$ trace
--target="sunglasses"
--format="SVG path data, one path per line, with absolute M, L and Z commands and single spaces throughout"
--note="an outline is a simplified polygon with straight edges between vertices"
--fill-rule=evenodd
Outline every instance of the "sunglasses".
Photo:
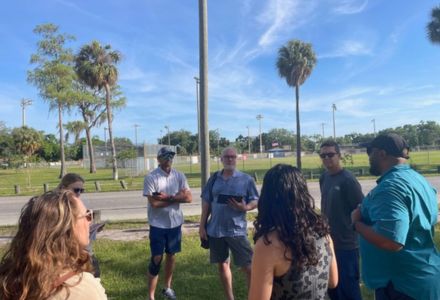
M 331 152 L 329 153 L 325 153 L 319 154 L 319 155 L 321 159 L 325 159 L 326 157 L 331 158 L 332 158 L 336 155 L 338 154 L 336 153 Z
M 78 219 L 85 218 L 87 218 L 85 219 L 89 222 L 92 222 L 93 220 L 93 210 L 89 209 L 88 209 L 84 215 L 78 217 Z
M 85 189 L 83 188 L 75 188 L 74 187 L 73 192 L 78 195 L 85 192 Z

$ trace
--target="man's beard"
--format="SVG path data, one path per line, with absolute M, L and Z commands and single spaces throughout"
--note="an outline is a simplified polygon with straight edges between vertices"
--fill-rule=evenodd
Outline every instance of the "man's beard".
M 374 162 L 370 162 L 370 167 L 369 171 L 371 175 L 377 176 L 381 175 L 381 172 L 378 167 Z
M 236 167 L 235 165 L 226 165 L 225 163 L 224 168 L 224 170 L 230 171 L 234 171 Z

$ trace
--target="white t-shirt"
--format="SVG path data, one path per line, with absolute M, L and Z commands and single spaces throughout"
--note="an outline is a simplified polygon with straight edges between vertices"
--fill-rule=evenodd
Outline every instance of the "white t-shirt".
M 172 168 L 169 174 L 168 174 L 159 167 L 158 167 L 146 176 L 145 175 L 144 184 L 143 196 L 152 196 L 154 192 L 162 192 L 172 196 L 176 195 L 181 189 L 190 189 L 184 174 Z M 156 208 L 152 207 L 148 202 L 148 221 L 151 226 L 167 229 L 174 228 L 183 224 L 183 214 L 178 203 L 174 203 L 166 207 Z

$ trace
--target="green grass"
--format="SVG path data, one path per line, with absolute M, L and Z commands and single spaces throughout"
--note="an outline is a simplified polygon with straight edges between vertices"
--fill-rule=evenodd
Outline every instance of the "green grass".
M 43 191 L 43 184 L 47 184 L 49 189 L 55 188 L 59 182 L 59 168 L 29 168 L 0 170 L 0 196 L 15 195 L 14 185 L 20 185 L 20 195 L 30 195 L 41 194 Z M 96 191 L 95 186 L 96 181 L 100 183 L 101 187 L 101 191 L 122 191 L 121 183 L 112 179 L 112 169 L 98 169 L 96 174 L 89 174 L 87 168 L 68 166 L 68 172 L 74 172 L 83 176 L 86 181 L 85 185 L 86 191 L 92 192 Z M 255 159 L 241 160 L 237 161 L 237 167 L 241 170 L 257 177 L 260 184 L 267 170 L 275 164 L 280 163 L 295 164 L 295 157 L 283 157 L 285 158 L 259 159 Z M 425 174 L 438 174 L 437 166 L 440 166 L 440 151 L 423 152 L 412 152 L 410 162 L 417 170 Z M 173 166 L 186 174 L 190 187 L 200 187 L 200 164 L 195 165 L 191 165 L 187 163 L 177 163 Z M 318 156 L 314 155 L 307 155 L 302 158 L 303 173 L 308 177 L 312 171 L 315 180 L 323 170 L 321 162 Z M 353 154 L 353 164 L 347 164 L 345 167 L 354 171 L 356 175 L 361 175 L 359 169 L 363 170 L 362 176 L 368 176 L 368 158 L 366 154 Z M 125 181 L 128 190 L 141 190 L 143 185 L 143 176 L 129 177 L 130 170 L 124 169 L 119 169 L 119 179 Z M 211 159 L 211 172 L 215 171 L 221 168 L 221 164 Z
M 146 299 L 147 291 L 146 273 L 150 252 L 147 240 L 135 241 L 115 241 L 104 239 L 99 239 L 94 244 L 94 251 L 100 261 L 102 276 L 102 282 L 110 299 L 114 300 L 139 299 Z M 183 236 L 182 251 L 176 258 L 176 267 L 173 280 L 173 287 L 180 299 L 224 299 L 223 292 L 219 279 L 216 266 L 209 264 L 208 251 L 200 248 L 198 235 L 196 233 Z M 246 287 L 244 275 L 237 268 L 233 267 L 234 291 L 237 299 L 246 299 Z M 120 229 L 146 227 L 145 221 L 138 220 L 110 223 L 106 229 Z M 364 300 L 374 300 L 373 292 L 362 285 L 361 289 Z M 16 231 L 14 226 L 0 227 L 0 235 L 11 234 Z M 436 225 L 435 243 L 439 249 L 440 243 L 440 225 Z M 163 274 L 161 270 L 158 290 L 163 286 Z M 0 246 L 0 257 L 5 251 L 7 246 Z M 160 295 L 156 299 L 162 299 Z M 255 216 L 251 214 L 250 219 Z

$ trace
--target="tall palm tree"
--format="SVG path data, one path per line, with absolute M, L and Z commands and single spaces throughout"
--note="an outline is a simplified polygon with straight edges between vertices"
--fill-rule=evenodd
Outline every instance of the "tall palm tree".
M 113 137 L 112 128 L 111 94 L 111 90 L 116 84 L 118 77 L 118 71 L 116 65 L 121 60 L 121 54 L 117 51 L 112 51 L 110 44 L 102 47 L 98 41 L 92 41 L 91 43 L 82 47 L 75 59 L 75 69 L 79 79 L 84 82 L 92 88 L 97 88 L 100 90 L 104 87 L 106 98 L 106 108 L 109 136 L 112 153 L 113 175 L 114 180 L 118 180 L 118 173 L 116 157 L 116 151 Z
M 432 43 L 436 43 L 440 44 L 440 6 L 439 6 L 432 8 L 431 16 L 432 18 L 430 22 L 428 23 L 427 28 L 428 37 Z
M 300 126 L 299 103 L 299 88 L 306 80 L 310 75 L 317 61 L 315 54 L 310 43 L 305 43 L 298 40 L 292 40 L 278 50 L 278 58 L 276 64 L 278 70 L 279 76 L 286 79 L 287 84 L 291 87 L 295 87 L 296 103 L 296 145 L 297 167 L 301 170 L 301 139 Z

